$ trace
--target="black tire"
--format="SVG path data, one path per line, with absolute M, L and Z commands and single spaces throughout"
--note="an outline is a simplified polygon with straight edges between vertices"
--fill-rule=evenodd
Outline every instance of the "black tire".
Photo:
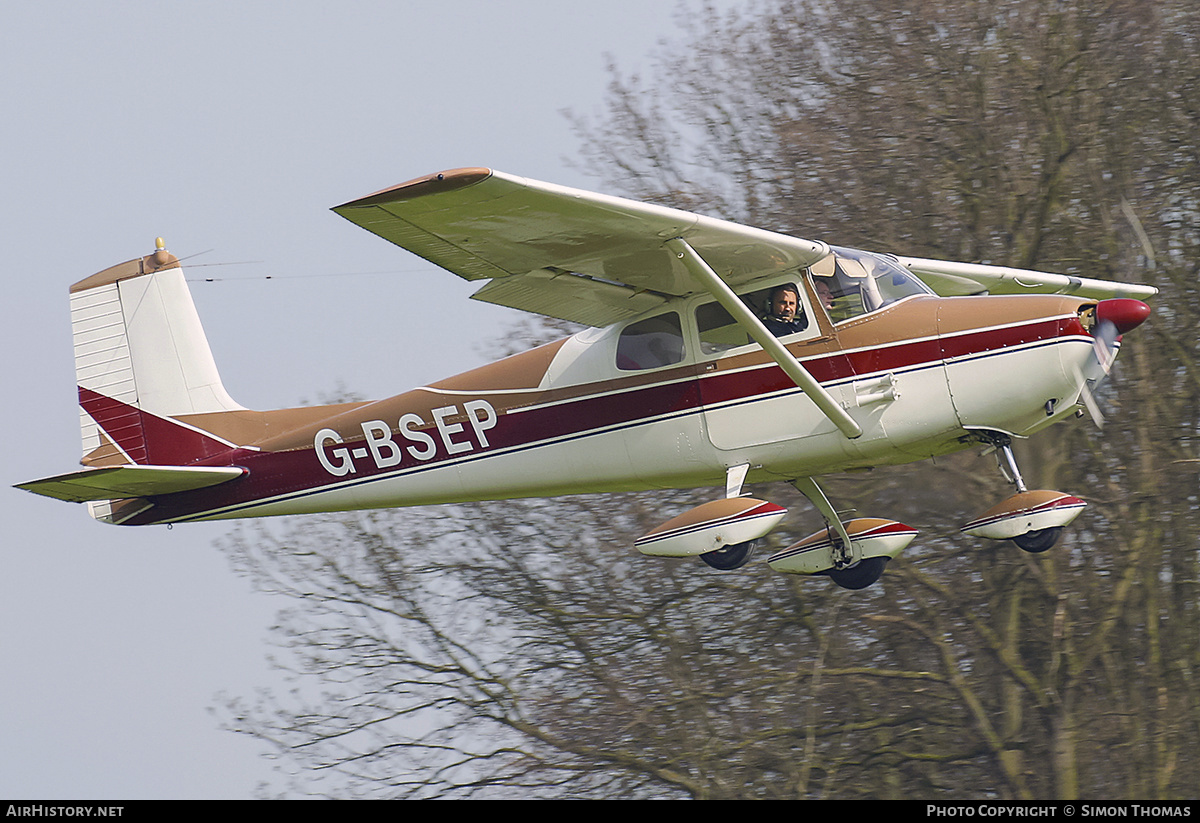
M 1047 551 L 1057 543 L 1062 531 L 1062 527 L 1053 527 L 1045 529 L 1032 531 L 1025 534 L 1012 538 L 1013 542 L 1024 551 L 1031 553 L 1041 553 Z
M 743 566 L 749 561 L 754 545 L 754 540 L 732 545 L 699 555 L 701 560 L 710 567 L 722 571 L 729 571 L 737 569 Z
M 876 582 L 882 574 L 889 557 L 871 557 L 862 560 L 853 566 L 839 570 L 834 568 L 827 573 L 839 587 L 852 590 L 860 590 L 866 588 Z

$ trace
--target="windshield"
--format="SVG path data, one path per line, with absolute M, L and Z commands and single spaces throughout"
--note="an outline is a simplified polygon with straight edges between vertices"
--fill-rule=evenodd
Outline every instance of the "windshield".
M 835 322 L 877 310 L 911 295 L 934 293 L 918 279 L 896 263 L 883 256 L 859 250 L 832 246 L 832 253 L 814 265 L 810 269 L 817 292 Z

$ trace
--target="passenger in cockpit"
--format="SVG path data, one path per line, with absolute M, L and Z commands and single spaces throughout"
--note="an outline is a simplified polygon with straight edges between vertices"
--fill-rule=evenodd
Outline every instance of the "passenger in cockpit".
M 834 302 L 833 294 L 829 283 L 823 278 L 814 279 L 814 287 L 819 300 L 826 309 L 832 309 Z

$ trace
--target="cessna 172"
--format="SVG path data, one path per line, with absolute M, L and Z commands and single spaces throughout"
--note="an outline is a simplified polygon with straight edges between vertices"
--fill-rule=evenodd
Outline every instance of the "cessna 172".
M 648 556 L 698 556 L 715 569 L 735 569 L 786 513 L 779 505 L 741 495 L 745 482 L 787 481 L 807 495 L 828 527 L 772 555 L 767 562 L 779 572 L 827 575 L 847 589 L 869 586 L 917 532 L 904 524 L 876 517 L 842 520 L 813 478 L 818 475 L 919 460 L 980 445 L 993 450 L 1017 492 L 962 528 L 972 536 L 1013 540 L 1026 551 L 1046 551 L 1086 503 L 1063 492 L 1026 489 L 1009 445 L 1082 409 L 1109 367 L 1120 336 L 1148 318 L 1150 287 L 992 266 L 900 257 L 836 247 L 667 208 L 542 183 L 481 168 L 464 168 L 412 180 L 333 209 L 348 220 L 468 280 L 485 280 L 477 299 L 585 324 L 579 334 L 386 400 L 269 411 L 250 411 L 233 401 L 222 385 L 177 259 L 158 241 L 156 252 L 89 276 L 70 289 L 85 468 L 18 486 L 50 497 L 86 503 L 93 518 L 115 524 L 136 525 L 594 492 L 724 485 L 724 495 L 670 520 L 635 542 Z M 785 327 L 765 316 L 775 301 L 788 304 Z

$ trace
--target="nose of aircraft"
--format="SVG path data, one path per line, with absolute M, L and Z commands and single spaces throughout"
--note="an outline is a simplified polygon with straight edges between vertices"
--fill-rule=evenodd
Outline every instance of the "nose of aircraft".
M 1150 306 L 1136 299 L 1124 298 L 1104 299 L 1098 303 L 1096 309 L 1096 317 L 1101 326 L 1110 322 L 1116 329 L 1118 334 L 1125 334 L 1142 324 L 1149 316 L 1151 312 Z

